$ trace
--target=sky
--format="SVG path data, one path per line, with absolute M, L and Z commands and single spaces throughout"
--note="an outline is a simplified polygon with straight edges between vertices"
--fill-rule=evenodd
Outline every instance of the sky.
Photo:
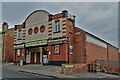
M 2 22 L 4 22 L 5 21 L 9 23 L 10 28 L 14 27 L 14 25 L 20 24 L 24 22 L 28 15 L 32 13 L 33 11 L 38 10 L 45 10 L 50 13 L 53 14 L 55 14 L 61 12 L 63 10 L 68 10 L 68 12 L 76 16 L 76 26 L 81 28 L 89 32 L 113 45 L 117 47 L 118 47 L 118 3 L 116 2 L 2 2 Z M 1 12 L 0 14 L 1 16 Z

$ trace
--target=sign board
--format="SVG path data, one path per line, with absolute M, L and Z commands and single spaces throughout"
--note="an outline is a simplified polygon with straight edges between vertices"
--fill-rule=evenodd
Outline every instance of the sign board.
M 39 41 L 27 42 L 26 45 L 26 47 L 37 46 L 42 45 L 46 45 L 47 44 L 47 40 L 41 40 Z
M 52 45 L 55 44 L 67 43 L 68 41 L 68 39 L 67 38 L 63 38 L 61 39 L 54 40 L 50 40 L 49 39 L 48 44 Z
M 24 48 L 24 44 L 16 44 L 18 45 L 14 45 L 15 50 L 16 49 L 20 48 Z
M 48 55 L 43 55 L 43 64 L 47 64 L 48 62 Z
M 26 63 L 30 63 L 30 57 L 31 59 L 30 53 L 26 55 Z
M 74 65 L 70 64 L 67 64 L 63 67 L 66 68 L 74 68 Z

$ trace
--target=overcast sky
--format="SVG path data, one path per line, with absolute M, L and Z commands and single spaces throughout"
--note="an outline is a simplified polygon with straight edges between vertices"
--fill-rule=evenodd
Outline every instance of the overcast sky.
M 118 44 L 118 3 L 116 2 L 73 2 L 75 3 L 71 2 L 49 2 L 51 3 L 47 2 L 17 2 L 3 2 L 2 5 L 2 22 L 6 21 L 7 22 L 9 23 L 10 27 L 14 27 L 14 25 L 19 24 L 21 24 L 26 18 L 29 14 L 36 10 L 45 10 L 49 12 L 50 13 L 55 14 L 62 11 L 63 10 L 68 10 L 70 13 L 75 15 L 76 17 L 76 26 L 81 28 L 95 35 L 112 44 L 116 46 L 117 48 Z

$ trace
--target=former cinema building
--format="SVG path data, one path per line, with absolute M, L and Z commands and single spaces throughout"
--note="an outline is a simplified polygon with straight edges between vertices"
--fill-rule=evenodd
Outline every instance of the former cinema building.
M 24 23 L 19 25 L 15 25 L 14 42 L 14 50 L 15 52 L 14 57 L 14 61 L 18 61 L 23 60 L 24 63 L 35 64 L 49 64 L 60 65 L 63 63 L 83 63 L 88 64 L 98 61 L 96 60 L 113 61 L 119 61 L 119 59 L 118 48 L 117 48 L 103 40 L 81 29 L 75 26 L 75 16 L 71 14 L 66 10 L 65 10 L 60 13 L 52 15 L 46 11 L 42 10 L 37 10 L 32 13 L 25 19 Z

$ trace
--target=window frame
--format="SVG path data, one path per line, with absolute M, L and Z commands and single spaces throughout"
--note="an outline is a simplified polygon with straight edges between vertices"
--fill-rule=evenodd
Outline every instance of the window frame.
M 17 49 L 17 56 L 20 57 L 22 53 L 22 49 Z M 18 53 L 19 51 L 19 55 Z
M 60 32 L 61 31 L 60 28 L 60 20 L 56 20 L 58 21 L 55 21 L 55 32 Z
M 60 54 L 60 46 L 61 45 L 58 44 L 54 45 L 54 54 Z M 56 49 L 58 49 L 57 53 L 56 50 Z
M 73 46 L 71 45 L 69 45 L 69 54 L 72 55 L 73 53 Z
M 18 29 L 17 32 L 17 40 L 21 40 L 22 38 L 23 32 L 22 34 L 22 29 Z

